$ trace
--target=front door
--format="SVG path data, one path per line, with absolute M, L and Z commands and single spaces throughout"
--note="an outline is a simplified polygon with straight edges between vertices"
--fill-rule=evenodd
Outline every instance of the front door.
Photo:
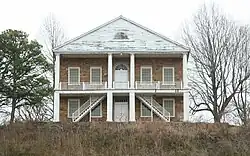
M 115 81 L 114 85 L 116 86 L 114 86 L 115 88 L 124 89 L 128 88 L 128 72 L 127 68 L 124 64 L 120 64 L 116 66 L 115 71 Z
M 115 102 L 115 110 L 114 114 L 115 120 L 114 118 L 115 122 L 127 122 L 128 120 L 128 102 Z

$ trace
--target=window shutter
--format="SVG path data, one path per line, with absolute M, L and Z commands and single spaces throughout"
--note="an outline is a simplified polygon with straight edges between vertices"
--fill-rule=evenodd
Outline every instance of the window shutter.
M 174 116 L 174 101 L 172 100 L 164 100 L 164 107 L 170 114 L 170 116 Z
M 143 68 L 142 66 L 141 71 L 141 81 L 144 82 L 151 82 L 152 75 L 151 74 L 151 68 Z
M 79 78 L 80 76 L 79 77 L 80 72 L 79 74 L 79 69 L 77 68 L 69 68 L 69 83 L 72 84 L 79 84 L 80 80 Z
M 164 68 L 164 83 L 173 83 L 174 81 L 174 77 L 173 73 L 174 71 L 173 70 L 175 69 L 171 68 Z
M 100 83 L 101 81 L 101 68 L 91 68 L 91 82 L 94 83 Z

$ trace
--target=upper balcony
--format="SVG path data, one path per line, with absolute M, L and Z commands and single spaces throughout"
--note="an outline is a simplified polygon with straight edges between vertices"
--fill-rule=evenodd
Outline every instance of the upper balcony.
M 113 90 L 151 90 L 162 90 L 159 92 L 164 92 L 164 90 L 180 90 L 185 88 L 187 80 L 186 79 L 186 63 L 184 55 L 156 55 L 148 57 L 145 55 L 133 54 L 124 54 L 120 55 L 116 54 L 100 55 L 96 55 L 63 55 L 57 56 L 56 71 L 55 69 L 56 74 L 55 89 L 65 91 L 93 91 L 100 90 L 98 91 Z
M 154 89 L 161 90 L 168 90 L 183 89 L 181 81 L 176 81 L 173 83 L 165 83 L 160 81 L 150 82 L 145 82 L 135 81 L 135 88 L 131 88 L 130 86 L 130 82 L 129 81 L 125 82 L 119 82 L 113 81 L 112 88 L 110 89 L 117 89 L 115 90 L 126 89 L 147 90 L 156 90 Z M 107 82 L 96 83 L 84 82 L 77 83 L 71 84 L 67 82 L 60 82 L 60 85 L 59 90 L 72 90 L 76 91 L 91 90 L 107 90 L 109 89 L 107 83 Z

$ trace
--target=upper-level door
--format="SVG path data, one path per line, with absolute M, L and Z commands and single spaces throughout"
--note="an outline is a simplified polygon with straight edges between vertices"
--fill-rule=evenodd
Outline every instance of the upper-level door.
M 115 68 L 115 78 L 114 87 L 118 89 L 124 89 L 128 88 L 128 83 L 129 85 L 128 78 L 128 71 L 127 67 L 123 64 L 118 64 Z

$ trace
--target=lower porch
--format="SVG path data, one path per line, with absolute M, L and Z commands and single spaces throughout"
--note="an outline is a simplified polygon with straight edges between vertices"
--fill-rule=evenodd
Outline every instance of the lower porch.
M 80 108 L 87 104 L 91 105 L 90 99 L 94 97 L 104 97 L 104 98 L 83 115 L 77 122 L 86 122 L 101 121 L 124 122 L 135 121 L 130 117 L 134 117 L 136 121 L 157 121 L 162 120 L 158 113 L 151 108 L 138 98 L 136 94 L 134 98 L 135 102 L 135 107 L 131 106 L 130 96 L 128 92 L 127 94 L 112 94 L 111 107 L 110 104 L 110 100 L 106 95 L 100 94 L 92 95 L 94 94 L 86 94 L 64 95 L 60 95 L 60 102 L 59 121 L 70 122 L 72 121 L 74 113 L 81 114 L 76 110 L 80 110 Z M 145 96 L 149 96 L 156 102 L 170 113 L 170 121 L 183 121 L 184 112 L 183 99 L 182 95 L 155 95 L 150 94 Z M 111 110 L 108 109 L 111 108 Z

